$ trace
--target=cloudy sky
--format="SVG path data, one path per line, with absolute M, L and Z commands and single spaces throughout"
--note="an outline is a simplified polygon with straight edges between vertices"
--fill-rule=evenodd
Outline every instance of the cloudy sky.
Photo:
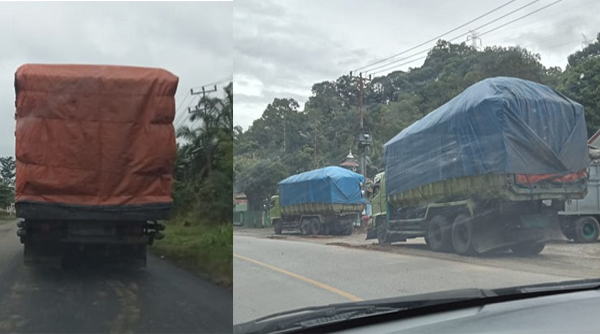
M 581 48 L 584 33 L 592 41 L 600 30 L 600 0 L 563 0 L 551 5 L 555 0 L 450 0 L 381 0 L 359 1 L 337 0 L 320 1 L 294 0 L 279 1 L 263 0 L 235 0 L 234 5 L 234 83 L 235 87 L 234 122 L 246 129 L 275 97 L 292 97 L 302 103 L 307 100 L 313 83 L 336 78 L 362 66 L 403 51 L 453 29 L 506 3 L 504 7 L 444 37 L 450 39 L 473 30 L 479 32 L 482 46 L 499 45 L 520 45 L 540 54 L 544 65 L 565 67 L 567 55 Z M 486 34 L 490 30 L 549 5 L 545 9 Z M 393 59 L 406 57 L 433 46 L 435 41 Z M 423 59 L 398 67 L 404 69 L 421 66 Z M 427 55 L 422 53 L 403 61 L 397 61 L 396 65 Z M 483 27 L 479 27 L 504 15 L 508 16 Z M 453 42 L 464 42 L 467 37 L 463 36 Z M 526 7 L 509 15 L 522 6 Z
M 206 3 L 202 2 L 156 3 L 133 2 L 129 3 L 101 2 L 77 3 L 72 2 L 56 3 L 22 3 L 0 2 L 0 141 L 0 156 L 14 155 L 14 73 L 19 66 L 26 63 L 74 63 L 122 65 L 160 67 L 170 71 L 180 78 L 177 96 L 178 106 L 183 100 L 187 104 L 191 99 L 184 100 L 190 88 L 200 86 L 231 76 L 233 69 L 232 54 L 233 50 L 232 35 L 232 2 Z

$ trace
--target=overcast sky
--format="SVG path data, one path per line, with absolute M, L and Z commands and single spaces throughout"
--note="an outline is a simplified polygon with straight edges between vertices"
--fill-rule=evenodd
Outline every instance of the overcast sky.
M 191 87 L 201 86 L 231 76 L 233 70 L 232 55 L 233 50 L 232 35 L 232 2 L 207 3 L 203 2 L 153 3 L 133 2 L 127 3 L 105 2 L 77 3 L 73 2 L 31 3 L 0 2 L 0 156 L 14 155 L 14 73 L 19 66 L 26 63 L 78 63 L 161 67 L 180 77 L 178 92 L 176 96 L 178 105 L 182 102 Z
M 276 97 L 291 97 L 303 104 L 310 95 L 311 86 L 317 82 L 336 79 L 354 69 L 405 50 L 455 28 L 511 0 L 422 0 L 381 0 L 359 1 L 337 0 L 288 0 L 284 1 L 256 0 L 235 0 L 234 5 L 234 54 L 235 78 L 234 122 L 246 129 L 254 119 L 259 118 L 267 105 Z M 480 37 L 482 46 L 499 45 L 520 45 L 540 54 L 544 65 L 565 67 L 567 55 L 581 48 L 584 34 L 592 40 L 600 30 L 600 0 L 564 0 L 543 10 Z M 485 24 L 533 1 L 529 0 L 516 0 L 497 11 L 442 38 L 449 39 Z M 480 34 L 555 2 L 557 0 L 540 0 L 504 18 L 477 30 Z M 422 65 L 423 59 L 398 68 L 404 70 Z M 405 57 L 434 45 L 433 42 L 397 58 Z M 466 40 L 466 36 L 453 42 L 458 43 Z M 422 57 L 425 53 L 406 60 Z

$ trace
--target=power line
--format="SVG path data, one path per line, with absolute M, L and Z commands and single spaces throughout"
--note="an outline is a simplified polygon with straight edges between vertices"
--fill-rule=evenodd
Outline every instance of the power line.
M 194 89 L 198 89 L 204 87 L 216 85 L 226 81 L 230 81 L 233 79 L 233 75 L 229 75 L 228 77 L 225 77 L 214 82 L 206 84 L 202 86 L 196 87 L 192 87 L 192 91 Z
M 184 125 L 189 119 L 191 114 L 189 113 L 188 108 L 194 104 L 195 103 L 194 101 L 196 98 L 196 96 L 192 96 L 192 98 L 188 104 L 183 112 L 184 116 L 181 118 L 180 122 L 175 125 L 176 128 L 178 128 Z
M 407 64 L 409 64 L 417 61 L 423 59 L 427 58 L 427 55 L 420 57 L 406 62 L 401 64 L 395 65 L 391 68 L 384 69 L 378 72 L 373 73 L 371 74 L 376 75 L 383 72 L 387 71 L 387 70 L 403 66 Z
M 427 41 L 396 54 L 384 59 L 368 64 L 357 69 L 352 72 L 355 72 L 367 68 L 373 65 L 381 63 L 406 53 L 433 41 L 437 40 L 437 39 L 455 31 L 468 25 L 469 24 L 474 22 L 502 8 L 517 0 L 512 0 L 508 2 L 498 7 L 497 7 L 490 11 L 467 22 L 453 29 L 435 37 Z
M 208 86 L 215 86 L 222 82 L 229 81 L 233 80 L 233 75 L 229 75 L 229 76 L 207 84 L 201 86 L 193 87 L 189 90 L 184 101 L 180 105 L 177 110 L 178 110 L 184 105 L 187 98 L 191 96 L 192 100 L 187 104 L 184 111 L 178 116 L 178 121 L 177 119 L 174 123 L 176 129 L 183 125 L 187 123 L 191 115 L 189 111 L 190 106 L 198 102 L 193 101 L 197 98 L 195 97 L 202 93 L 195 93 L 193 89 L 202 89 Z M 207 91 L 204 93 L 209 93 L 217 90 Z M 192 123 L 193 124 L 197 123 L 197 121 Z
M 564 0 L 558 0 L 527 14 L 494 28 L 478 35 L 481 36 L 487 34 L 529 16 L 534 14 Z M 475 30 L 488 25 L 499 20 L 500 19 L 532 4 L 540 0 L 535 0 L 519 8 L 512 12 L 498 18 L 483 25 L 479 27 L 475 28 Z M 434 48 L 429 48 L 429 49 L 418 52 L 412 55 L 390 63 L 378 67 L 366 72 L 370 72 L 376 69 L 396 63 L 401 60 L 405 60 L 419 54 L 432 50 Z M 418 60 L 425 57 L 422 57 L 399 65 L 395 65 L 373 73 L 371 74 L 375 75 L 386 71 Z M 450 42 L 466 35 L 470 33 L 468 32 L 447 40 Z
M 177 115 L 174 121 L 174 123 L 178 123 L 181 119 L 183 117 L 183 113 L 179 113 L 180 110 L 183 105 L 184 105 L 187 100 L 191 95 L 189 91 L 188 92 L 184 99 L 180 104 L 178 108 L 176 110 L 176 115 Z
M 477 30 L 481 28 L 489 25 L 495 22 L 527 7 L 541 0 L 535 0 L 528 3 L 506 14 L 484 24 L 471 30 Z M 366 71 L 367 73 L 369 72 L 373 73 L 373 71 L 396 63 L 410 58 L 416 55 L 421 54 L 428 51 L 433 48 L 429 48 L 426 50 L 424 50 L 411 55 L 412 56 L 405 57 L 376 67 Z M 448 40 L 449 42 L 457 39 L 469 34 L 471 32 L 467 32 Z M 480 37 L 483 34 L 479 34 Z M 380 71 L 376 73 L 380 73 Z
M 482 36 L 512 23 L 536 13 L 553 5 L 562 1 L 564 0 L 558 0 L 554 2 L 553 2 L 534 11 L 506 23 L 494 28 L 487 31 L 479 34 L 479 36 Z

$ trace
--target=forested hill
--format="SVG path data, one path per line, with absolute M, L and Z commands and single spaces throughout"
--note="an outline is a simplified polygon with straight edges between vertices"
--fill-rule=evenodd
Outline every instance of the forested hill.
M 541 56 L 520 47 L 489 47 L 479 51 L 465 44 L 453 44 L 440 40 L 428 54 L 423 66 L 405 71 L 396 71 L 385 76 L 375 77 L 364 91 L 365 128 L 373 135 L 373 145 L 368 155 L 368 177 L 384 169 L 383 144 L 406 127 L 448 101 L 471 85 L 486 78 L 498 76 L 517 77 L 545 84 L 556 89 L 572 99 L 584 105 L 590 137 L 600 126 L 600 33 L 596 42 L 568 57 L 568 67 L 563 71 L 557 67 L 546 68 L 540 63 Z M 355 142 L 359 127 L 359 90 L 357 80 L 346 75 L 334 80 L 313 84 L 312 94 L 301 111 L 296 101 L 283 97 L 275 99 L 264 111 L 262 117 L 258 119 L 245 131 L 238 127 L 234 128 L 234 182 L 235 190 L 245 192 L 254 210 L 261 208 L 265 200 L 276 191 L 278 181 L 287 176 L 320 167 L 339 164 L 351 149 L 355 155 L 358 151 Z

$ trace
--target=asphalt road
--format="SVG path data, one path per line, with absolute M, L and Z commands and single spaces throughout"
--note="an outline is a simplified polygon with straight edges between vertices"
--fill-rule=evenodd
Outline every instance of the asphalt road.
M 154 256 L 149 256 L 147 269 L 139 270 L 130 270 L 115 268 L 91 266 L 65 270 L 46 270 L 27 268 L 22 265 L 22 246 L 15 234 L 15 223 L 0 222 L 0 332 L 23 333 L 232 333 L 232 292 L 205 281 Z
M 302 307 L 397 296 L 464 288 L 494 288 L 569 280 L 580 278 L 593 277 L 592 273 L 567 271 L 558 274 L 549 266 L 530 266 L 509 254 L 486 258 L 467 258 L 452 254 L 442 254 L 446 258 L 437 258 L 438 253 L 417 249 L 420 254 L 415 254 L 413 247 L 408 254 L 338 246 L 305 240 L 273 239 L 234 232 L 234 324 L 243 322 L 274 313 Z M 553 261 L 551 255 L 526 261 L 536 262 Z

